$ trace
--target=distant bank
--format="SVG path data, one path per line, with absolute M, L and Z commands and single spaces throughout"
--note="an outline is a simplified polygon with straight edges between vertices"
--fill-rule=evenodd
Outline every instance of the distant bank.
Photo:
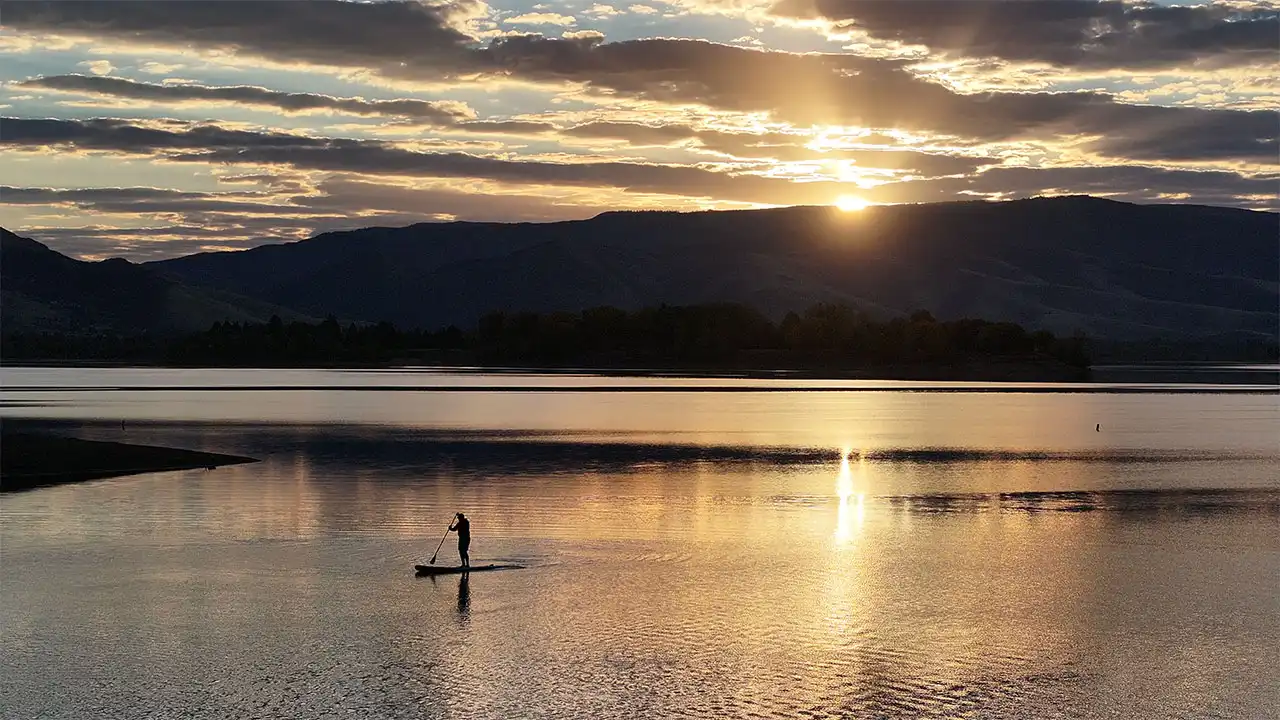
M 940 321 L 925 311 L 882 320 L 844 305 L 816 304 L 801 313 L 789 312 L 779 324 L 749 306 L 720 303 L 696 306 L 659 306 L 631 312 L 606 306 L 573 313 L 490 313 L 474 329 L 400 330 L 390 323 L 344 324 L 332 316 L 321 323 L 286 322 L 276 316 L 266 323 L 214 323 L 208 331 L 175 337 L 16 333 L 4 335 L 0 348 L 7 363 L 117 360 L 131 364 L 188 367 L 379 367 L 413 365 L 591 371 L 602 373 L 785 374 L 802 377 L 940 380 L 1023 380 L 1066 381 L 1087 379 L 1090 361 L 1084 336 L 1060 337 L 1046 331 L 1032 331 L 1015 324 L 975 319 Z
M 44 434 L 6 431 L 0 434 L 0 492 L 12 492 L 59 484 L 152 472 L 207 468 L 258 461 L 253 458 L 172 448 L 88 440 Z
M 919 363 L 856 366 L 771 367 L 766 365 L 739 365 L 719 366 L 697 365 L 648 366 L 577 364 L 537 365 L 514 363 L 487 365 L 475 357 L 426 353 L 387 361 L 349 362 L 274 362 L 170 363 L 145 361 L 92 361 L 51 358 L 39 358 L 5 361 L 9 367 L 95 368 L 249 369 L 372 370 L 427 369 L 453 373 L 481 373 L 503 375 L 583 375 L 607 377 L 792 379 L 797 380 L 876 380 L 895 381 L 1048 382 L 1077 383 L 1098 381 L 1099 376 L 1089 368 L 1075 366 L 1051 359 L 1036 358 L 976 361 L 949 364 Z M 1116 374 L 1108 370 L 1105 378 Z

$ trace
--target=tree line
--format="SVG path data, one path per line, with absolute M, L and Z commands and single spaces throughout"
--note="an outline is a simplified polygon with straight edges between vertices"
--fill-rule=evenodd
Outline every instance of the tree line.
M 178 365 L 252 366 L 371 364 L 420 361 L 425 362 L 543 367 L 762 369 L 809 368 L 831 369 L 912 364 L 947 364 L 990 361 L 1053 362 L 1081 369 L 1089 365 L 1086 339 L 1080 336 L 1062 338 L 1046 331 L 1029 331 L 1016 324 L 975 319 L 940 321 L 924 310 L 882 321 L 842 304 L 817 304 L 800 313 L 790 312 L 777 324 L 750 306 L 719 303 L 687 306 L 661 306 L 628 311 L 606 306 L 577 312 L 494 312 L 483 317 L 475 328 L 464 330 L 454 326 L 433 331 L 401 330 L 388 323 L 341 323 L 332 316 L 320 323 L 284 322 L 275 316 L 267 323 L 217 322 L 207 331 L 174 338 L 71 337 L 45 334 L 5 336 L 3 352 L 5 359 L 52 358 L 159 362 Z

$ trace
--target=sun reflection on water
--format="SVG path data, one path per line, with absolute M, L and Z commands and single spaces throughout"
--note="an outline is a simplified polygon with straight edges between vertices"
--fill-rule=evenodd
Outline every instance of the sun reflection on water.
M 843 449 L 841 456 L 841 462 L 836 484 L 836 493 L 839 500 L 836 529 L 834 535 L 837 547 L 843 547 L 850 544 L 855 534 L 861 531 L 865 518 L 866 460 L 860 455 L 857 461 L 857 482 L 855 482 L 854 471 L 850 461 L 851 450 Z

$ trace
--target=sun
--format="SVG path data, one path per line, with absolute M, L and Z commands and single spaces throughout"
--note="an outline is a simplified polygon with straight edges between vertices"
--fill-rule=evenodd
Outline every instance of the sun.
M 835 199 L 834 205 L 840 210 L 844 212 L 854 212 L 861 211 L 867 208 L 869 204 L 868 202 L 855 196 L 846 195 L 842 195 Z

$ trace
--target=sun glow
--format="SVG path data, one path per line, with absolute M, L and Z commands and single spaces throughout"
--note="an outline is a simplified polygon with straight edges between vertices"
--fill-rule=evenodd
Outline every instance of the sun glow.
M 855 196 L 846 195 L 842 195 L 835 199 L 834 205 L 840 210 L 844 212 L 856 212 L 861 211 L 867 208 L 869 204 L 868 202 Z

